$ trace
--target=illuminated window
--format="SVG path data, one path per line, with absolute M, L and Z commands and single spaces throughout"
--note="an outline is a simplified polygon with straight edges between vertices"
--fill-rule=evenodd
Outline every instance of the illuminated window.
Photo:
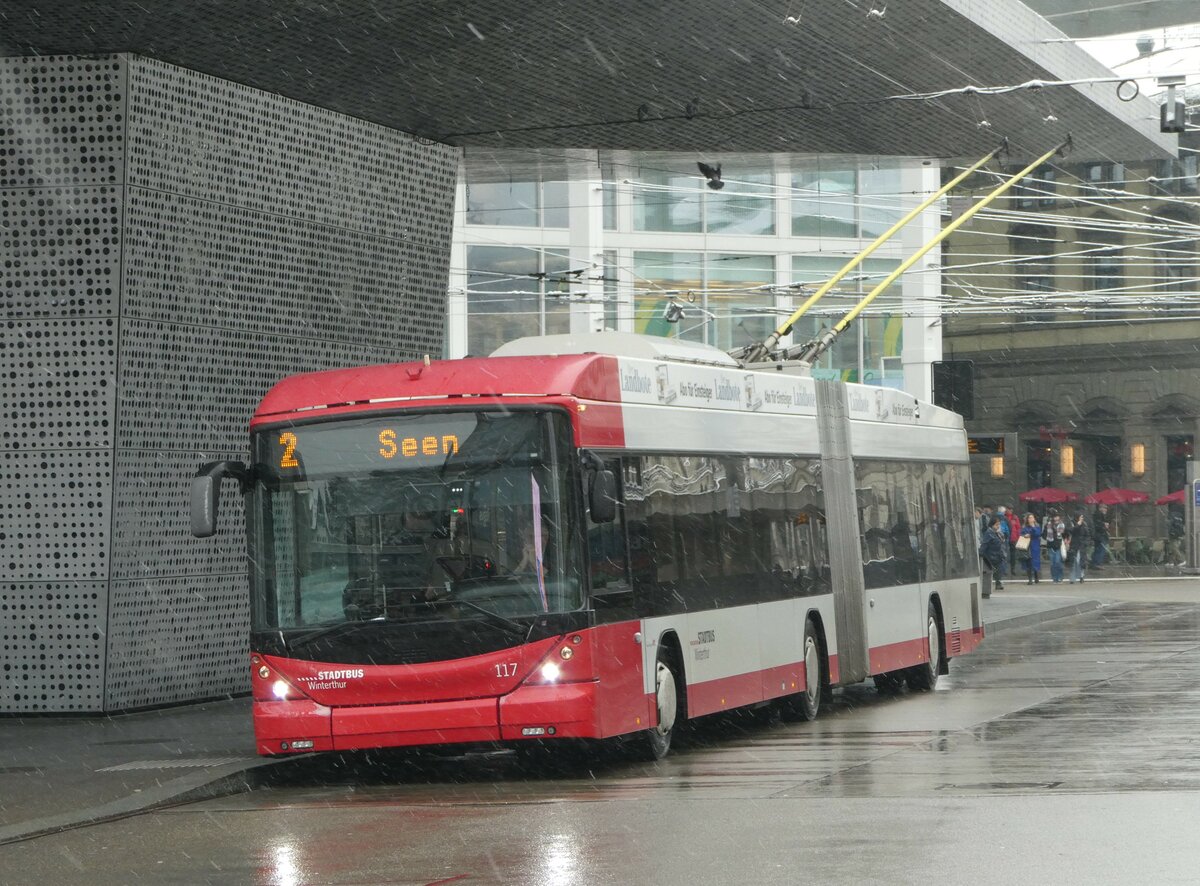
M 1002 455 L 991 456 L 991 476 L 994 478 L 1002 478 L 1004 475 L 1004 459 Z
M 1071 477 L 1074 473 L 1074 447 L 1068 444 L 1063 446 L 1060 453 L 1060 472 L 1065 477 Z

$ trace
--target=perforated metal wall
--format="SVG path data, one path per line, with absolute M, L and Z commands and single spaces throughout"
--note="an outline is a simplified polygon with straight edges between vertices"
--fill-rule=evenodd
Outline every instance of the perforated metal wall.
M 107 582 L 14 582 L 0 582 L 0 710 L 7 712 L 77 712 L 101 710 L 103 691 Z
M 401 133 L 150 60 L 120 56 L 104 59 L 0 59 L 0 87 L 16 98 L 0 129 L 0 227 L 6 260 L 0 271 L 6 320 L 0 358 L 5 396 L 0 434 L 0 561 L 12 583 L 0 586 L 0 711 L 120 710 L 208 697 L 246 688 L 248 615 L 242 508 L 228 488 L 217 538 L 197 541 L 188 532 L 188 483 L 198 463 L 219 458 L 245 458 L 247 422 L 256 402 L 277 379 L 296 372 L 440 353 L 457 154 L 446 146 L 421 144 Z
M 117 322 L 120 272 L 121 190 L 124 166 L 125 69 L 119 59 L 0 59 L 0 290 L 4 317 L 0 346 L 0 530 L 0 712 L 99 710 L 102 704 L 112 516 L 112 486 L 118 353 Z

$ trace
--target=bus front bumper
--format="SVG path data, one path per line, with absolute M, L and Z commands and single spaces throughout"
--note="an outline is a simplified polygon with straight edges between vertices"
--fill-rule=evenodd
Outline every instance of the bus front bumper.
M 597 713 L 596 682 L 523 685 L 505 696 L 451 701 L 329 707 L 306 699 L 278 701 L 253 701 L 254 727 L 258 754 L 269 755 L 438 744 L 510 741 L 538 738 L 601 738 Z

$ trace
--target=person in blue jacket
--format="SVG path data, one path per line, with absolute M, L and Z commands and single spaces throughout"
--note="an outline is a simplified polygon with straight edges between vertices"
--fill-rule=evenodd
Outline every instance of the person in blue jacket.
M 1029 539 L 1027 548 L 1020 552 L 1027 574 L 1027 584 L 1040 583 L 1040 566 L 1041 528 L 1038 524 L 1036 514 L 1030 513 L 1026 516 L 1025 524 L 1021 530 L 1020 537 Z

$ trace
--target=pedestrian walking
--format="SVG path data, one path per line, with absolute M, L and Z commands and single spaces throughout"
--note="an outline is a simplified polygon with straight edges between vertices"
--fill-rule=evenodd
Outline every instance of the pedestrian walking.
M 1010 551 L 1009 539 L 1010 529 L 1005 507 L 1001 505 L 996 507 L 994 517 L 999 517 L 999 523 L 996 527 L 1002 545 L 1002 549 L 999 564 L 1000 576 L 1008 576 L 1010 561 L 1009 557 Z M 988 525 L 997 525 L 993 523 Z
M 1000 527 L 1003 521 L 1000 516 L 993 516 L 992 521 L 979 548 L 979 554 L 982 561 L 992 573 L 993 581 L 993 587 L 997 590 L 1003 590 L 1001 567 L 1003 563 L 1006 546 L 1001 538 Z
M 1102 504 L 1097 507 L 1092 519 L 1092 532 L 1093 546 L 1091 564 L 1093 569 L 1101 569 L 1108 550 L 1109 532 L 1108 509 L 1106 505 Z
M 1027 577 L 1027 584 L 1040 583 L 1040 575 L 1041 559 L 1040 555 L 1042 530 L 1037 521 L 1036 514 L 1028 513 L 1017 542 L 1017 549 L 1023 560 Z
M 1016 547 L 1021 531 L 1023 525 L 1021 520 L 1018 516 L 1016 511 L 1011 505 L 1005 507 L 1005 516 L 1009 525 L 1009 532 L 1008 539 L 1009 547 L 1010 565 L 1013 573 L 1015 576 L 1017 566 Z
M 1042 546 L 1048 552 L 1050 563 L 1050 574 L 1053 583 L 1061 583 L 1063 579 L 1063 553 L 1062 549 L 1063 539 L 1067 527 L 1057 509 L 1051 508 L 1042 526 Z
M 1070 571 L 1069 583 L 1083 582 L 1085 578 L 1085 571 L 1084 566 L 1086 562 L 1087 546 L 1091 535 L 1084 512 L 1080 511 L 1076 515 L 1073 523 L 1069 528 L 1066 541 L 1067 545 L 1067 561 Z

